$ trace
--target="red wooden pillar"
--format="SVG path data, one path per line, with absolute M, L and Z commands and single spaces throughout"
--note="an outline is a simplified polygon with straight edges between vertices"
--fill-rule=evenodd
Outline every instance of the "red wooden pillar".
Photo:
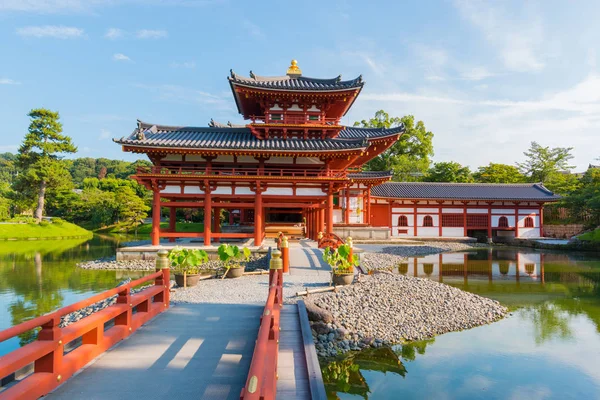
M 515 238 L 518 238 L 519 236 L 519 204 L 517 203 L 515 203 Z
M 324 219 L 325 209 L 323 208 L 319 208 L 318 211 L 318 219 L 317 230 L 317 234 L 320 232 L 324 232 L 324 225 L 325 217 Z
M 370 191 L 371 187 L 369 184 L 366 191 L 366 202 L 367 218 L 367 222 L 370 226 L 371 222 L 371 196 Z
M 350 190 L 348 187 L 345 191 L 345 199 L 346 207 L 344 211 L 344 223 L 349 224 L 350 222 Z
M 151 240 L 153 246 L 159 245 L 160 241 L 160 195 L 158 191 L 153 191 L 152 214 L 152 225 Z
M 240 209 L 240 225 L 242 225 L 246 222 L 245 215 L 245 209 Z
M 540 206 L 539 209 L 539 225 L 540 237 L 544 237 L 543 224 L 543 206 Z
M 259 182 L 257 184 L 254 213 L 254 242 L 255 246 L 261 246 L 263 237 L 261 232 L 263 231 L 262 224 L 263 217 L 262 215 L 263 211 L 262 200 L 262 194 Z
M 439 204 L 438 207 L 438 231 L 439 237 L 441 237 L 443 236 L 442 219 L 442 204 Z
M 173 233 L 176 232 L 176 208 L 174 207 L 170 207 L 169 210 L 169 231 Z M 175 238 L 170 236 L 169 241 L 170 243 L 175 242 Z
M 212 198 L 208 182 L 205 185 L 204 211 L 204 246 L 211 246 L 211 220 L 212 202 Z
M 467 223 L 467 208 L 466 203 L 463 203 L 463 219 L 464 233 L 464 237 L 466 237 L 468 236 Z
M 414 202 L 413 212 L 414 212 L 413 216 L 414 222 L 414 227 L 413 225 L 414 231 L 414 237 L 417 237 L 418 235 L 418 219 L 417 206 L 417 202 Z
M 488 241 L 491 241 L 492 239 L 492 211 L 491 206 L 488 206 L 488 227 L 487 229 Z
M 333 189 L 330 185 L 329 190 L 327 196 L 327 202 L 326 223 L 326 229 L 327 233 L 333 233 Z

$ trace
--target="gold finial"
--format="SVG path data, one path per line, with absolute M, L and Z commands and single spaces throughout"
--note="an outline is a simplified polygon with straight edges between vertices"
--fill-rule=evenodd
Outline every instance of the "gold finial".
M 302 72 L 298 66 L 297 64 L 297 60 L 291 60 L 291 64 L 287 71 L 287 75 L 291 77 L 297 77 L 301 76 Z

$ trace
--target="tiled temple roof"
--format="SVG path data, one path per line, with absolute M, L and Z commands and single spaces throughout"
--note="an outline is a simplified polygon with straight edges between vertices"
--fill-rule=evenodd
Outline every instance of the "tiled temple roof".
M 347 126 L 339 132 L 341 133 L 336 137 L 341 138 L 377 138 L 395 135 L 396 134 L 405 132 L 405 127 L 402 123 L 401 125 L 387 129 L 383 128 L 371 128 L 351 127 Z
M 182 127 L 154 125 L 138 121 L 138 127 L 130 136 L 114 140 L 118 144 L 145 147 L 161 147 L 207 149 L 270 150 L 307 151 L 332 151 L 362 149 L 366 148 L 368 144 L 365 140 L 360 138 L 352 139 L 266 139 L 262 140 L 255 137 L 249 128 L 217 127 Z
M 237 84 L 265 89 L 280 90 L 318 91 L 337 90 L 344 90 L 358 88 L 362 88 L 364 82 L 361 76 L 351 80 L 342 81 L 340 76 L 330 79 L 324 79 L 312 78 L 301 76 L 294 77 L 290 76 L 265 77 L 254 75 L 251 70 L 250 77 L 240 76 L 231 70 L 231 76 L 228 78 L 231 84 Z
M 391 178 L 393 174 L 392 175 L 392 171 L 360 171 L 362 172 L 357 172 L 349 173 L 347 178 L 360 180 L 363 179 L 370 179 L 387 178 Z
M 425 199 L 484 200 L 533 201 L 555 201 L 561 198 L 552 192 L 539 183 L 525 184 L 484 184 L 462 183 L 442 183 L 418 182 L 414 183 L 392 182 L 388 182 L 371 189 L 371 194 L 377 197 L 411 199 Z
M 224 124 L 211 120 L 209 127 L 193 127 L 156 125 L 138 121 L 138 127 L 129 136 L 114 140 L 117 144 L 144 147 L 164 147 L 210 149 L 271 150 L 312 151 L 326 151 L 363 149 L 368 146 L 368 139 L 372 139 L 394 135 L 405 131 L 403 126 L 386 130 L 382 129 L 355 128 L 345 127 L 338 137 L 329 139 L 259 139 L 254 136 L 249 128 L 242 125 Z

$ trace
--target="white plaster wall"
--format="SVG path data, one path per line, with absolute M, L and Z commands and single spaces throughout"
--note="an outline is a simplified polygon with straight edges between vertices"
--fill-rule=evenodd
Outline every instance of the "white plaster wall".
M 162 161 L 182 161 L 182 155 L 178 154 L 169 154 L 162 158 Z
M 293 190 L 292 188 L 274 187 L 268 187 L 266 191 L 262 193 L 264 194 L 262 195 L 289 195 L 289 196 L 293 195 Z
M 439 237 L 439 228 L 435 227 L 425 227 L 419 226 L 417 229 L 417 235 L 420 236 Z
M 213 194 L 224 194 L 231 195 L 232 193 L 232 188 L 230 187 L 217 187 L 214 191 L 210 192 Z
M 515 210 L 513 209 L 492 209 L 492 214 L 514 214 L 515 212 Z
M 283 110 L 278 104 L 274 104 L 274 106 L 269 109 L 272 111 L 283 111 Z
M 293 103 L 295 104 L 292 104 L 292 106 L 288 108 L 288 111 L 303 111 L 303 109 L 299 107 L 297 103 Z
M 434 214 L 432 213 L 438 214 L 438 209 L 436 208 L 418 208 L 417 211 L 419 213 L 429 213 Z
M 463 228 L 449 227 L 443 227 L 442 230 L 442 236 L 445 237 L 463 237 L 464 235 L 464 230 Z
M 405 215 L 407 217 L 408 227 L 410 227 L 414 226 L 414 215 L 412 214 L 399 214 L 393 213 L 392 216 L 392 226 L 395 227 L 399 226 L 398 224 L 398 220 L 401 215 Z
M 499 225 L 499 221 L 502 216 L 505 216 L 507 219 L 509 227 L 514 227 L 515 225 L 515 216 L 513 215 L 492 215 L 492 227 L 498 227 Z
M 488 212 L 488 210 L 484 209 L 467 209 L 467 214 L 487 214 Z
M 168 185 L 163 190 L 162 189 L 160 193 L 165 194 L 180 194 L 181 192 L 181 188 L 180 186 Z
M 434 215 L 430 215 L 432 218 L 433 222 L 433 226 L 435 227 L 439 226 L 439 217 L 436 212 L 436 214 Z M 418 215 L 417 218 L 417 224 L 419 227 L 423 226 L 424 217 L 427 215 Z
M 321 189 L 317 188 L 297 188 L 296 191 L 296 195 L 299 196 L 322 196 L 325 194 L 324 193 Z
M 184 194 L 204 194 L 204 191 L 199 188 L 200 187 L 194 186 L 185 186 L 184 189 Z
M 463 209 L 457 208 L 442 208 L 442 213 L 447 214 L 461 214 L 463 213 Z
M 255 191 L 254 193 L 249 187 L 236 187 L 235 190 L 235 194 L 238 195 L 255 195 Z
M 397 213 L 408 213 L 412 214 L 413 213 L 413 209 L 411 208 L 402 208 L 394 207 L 393 209 L 392 207 L 392 212 Z
M 311 106 L 311 107 L 306 110 L 309 111 L 316 111 L 316 112 L 320 111 L 320 109 L 314 105 Z
M 333 212 L 333 223 L 342 223 L 343 221 L 342 210 L 340 209 L 334 209 Z
M 538 216 L 520 215 L 519 217 L 518 226 L 521 227 L 519 228 L 524 227 L 525 221 L 525 220 L 527 217 L 531 217 L 532 218 L 534 223 L 534 227 L 539 227 L 539 218 Z
M 519 209 L 519 214 L 533 214 L 537 215 L 539 211 L 538 209 Z
M 536 238 L 540 237 L 540 232 L 539 228 L 519 228 L 519 238 Z

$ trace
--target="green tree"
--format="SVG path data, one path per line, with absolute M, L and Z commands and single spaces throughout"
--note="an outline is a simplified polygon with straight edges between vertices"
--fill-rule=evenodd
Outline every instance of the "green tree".
M 30 188 L 36 187 L 37 206 L 34 215 L 39 221 L 43 216 L 46 193 L 48 189 L 65 185 L 66 181 L 72 181 L 69 172 L 60 161 L 60 155 L 66 153 L 75 153 L 77 149 L 68 136 L 62 134 L 62 125 L 59 121 L 59 113 L 45 109 L 32 109 L 28 115 L 31 119 L 29 130 L 19 150 L 17 161 L 18 166 L 21 172 L 19 176 L 21 187 Z
M 474 181 L 481 183 L 518 183 L 525 182 L 526 178 L 522 175 L 517 167 L 511 165 L 495 163 L 490 163 L 486 166 L 481 166 L 473 175 Z
M 577 221 L 587 221 L 588 225 L 594 227 L 600 225 L 600 168 L 589 168 L 581 180 L 581 186 L 572 192 L 564 200 L 565 205 L 569 208 L 571 214 Z
M 138 197 L 132 188 L 128 186 L 120 186 L 115 194 L 115 199 L 118 206 L 118 215 L 119 221 L 134 225 L 137 233 L 137 228 L 141 220 L 147 217 L 147 213 L 150 209 L 139 196 Z
M 559 147 L 554 148 L 544 147 L 535 142 L 532 142 L 528 151 L 524 152 L 526 159 L 524 163 L 516 163 L 519 169 L 530 181 L 537 182 L 546 183 L 553 174 L 570 171 L 569 170 L 575 167 L 569 165 L 569 161 L 574 157 L 571 154 L 572 147 L 565 148 Z
M 429 169 L 425 178 L 425 181 L 430 182 L 443 182 L 466 183 L 473 181 L 469 167 L 464 167 L 460 164 L 456 162 L 439 162 Z
M 414 116 L 408 115 L 401 118 L 397 117 L 390 117 L 388 113 L 382 110 L 378 110 L 373 118 L 354 123 L 354 126 L 358 126 L 368 128 L 389 128 L 398 126 L 403 123 L 405 127 L 405 132 L 396 143 L 365 165 L 368 170 L 381 171 L 392 170 L 394 176 L 394 180 L 401 181 L 412 181 L 421 180 L 421 177 L 425 174 L 431 163 L 430 157 L 434 155 L 433 148 L 433 133 L 427 130 L 423 121 L 415 122 Z

